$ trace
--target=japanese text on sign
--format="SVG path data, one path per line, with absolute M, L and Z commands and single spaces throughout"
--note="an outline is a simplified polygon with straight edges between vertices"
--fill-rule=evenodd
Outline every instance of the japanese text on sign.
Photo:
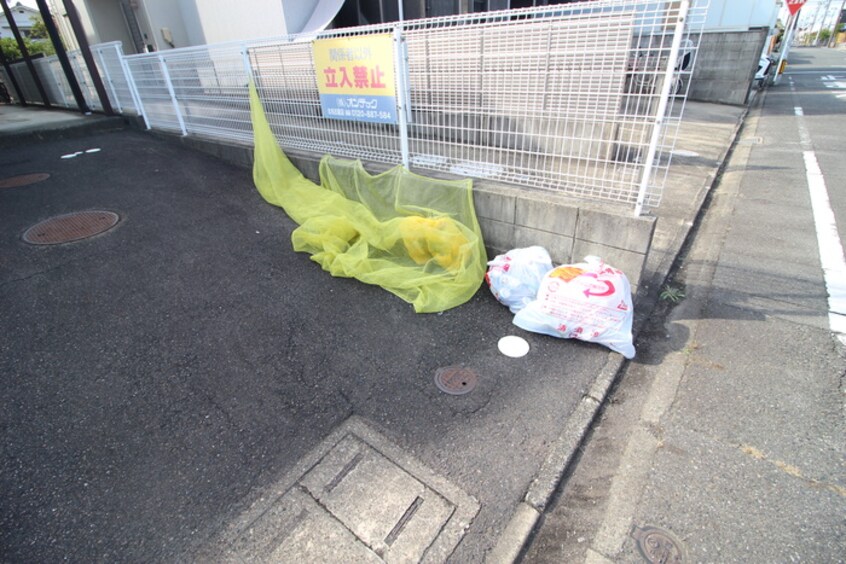
M 328 118 L 385 123 L 397 123 L 393 55 L 393 38 L 389 35 L 365 36 L 317 40 L 313 42 L 313 54 L 323 115 Z

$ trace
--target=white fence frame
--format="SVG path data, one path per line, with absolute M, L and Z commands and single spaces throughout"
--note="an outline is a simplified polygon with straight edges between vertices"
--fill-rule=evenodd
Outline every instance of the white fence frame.
M 274 133 L 283 149 L 295 149 L 405 166 L 414 169 L 481 178 L 512 185 L 558 192 L 580 198 L 633 205 L 635 215 L 659 206 L 708 1 L 674 0 L 595 0 L 564 5 L 415 20 L 256 41 L 225 43 L 125 56 L 119 41 L 90 47 L 113 108 L 120 113 L 142 116 L 147 128 L 244 144 L 252 144 L 248 83 L 254 81 Z M 324 118 L 321 113 L 311 40 L 392 33 L 399 124 L 377 124 Z M 55 56 L 34 61 L 52 104 L 69 108 L 76 106 Z M 102 109 L 79 52 L 68 53 L 87 104 L 93 109 Z M 42 102 L 26 67 L 21 62 L 12 67 L 28 101 Z

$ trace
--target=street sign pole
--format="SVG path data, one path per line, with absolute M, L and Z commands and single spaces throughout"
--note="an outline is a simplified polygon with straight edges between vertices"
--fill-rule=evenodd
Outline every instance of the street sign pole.
M 788 23 L 785 38 L 782 43 L 780 54 L 773 78 L 773 84 L 778 84 L 782 76 L 783 68 L 793 40 L 799 17 L 798 13 L 804 3 L 804 0 L 788 0 L 788 8 L 791 14 Z

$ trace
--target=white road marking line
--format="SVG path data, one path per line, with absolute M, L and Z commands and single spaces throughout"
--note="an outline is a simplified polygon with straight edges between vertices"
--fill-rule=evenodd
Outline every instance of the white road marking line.
M 798 106 L 793 109 L 798 119 L 798 125 L 814 219 L 820 256 L 828 298 L 830 328 L 841 342 L 846 344 L 846 260 L 837 227 L 835 216 L 831 206 L 825 180 L 812 147 L 810 135 L 805 122 L 803 109 Z

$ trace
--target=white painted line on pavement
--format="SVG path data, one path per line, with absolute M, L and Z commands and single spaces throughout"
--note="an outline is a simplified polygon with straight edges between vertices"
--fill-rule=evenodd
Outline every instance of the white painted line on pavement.
M 830 311 L 841 315 L 846 314 L 846 261 L 837 229 L 836 220 L 830 203 L 826 185 L 814 151 L 805 151 L 803 154 L 820 250 L 820 256 L 829 296 L 829 307 Z
M 785 71 L 784 75 L 807 75 L 824 74 L 829 75 L 831 71 L 825 70 L 799 70 L 794 69 Z
M 812 146 L 809 132 L 805 123 L 803 109 L 797 105 L 793 110 L 798 119 L 798 125 L 815 225 L 821 262 L 828 296 L 829 322 L 832 332 L 836 333 L 839 340 L 846 345 L 846 261 L 841 241 L 838 232 L 835 215 L 832 209 L 824 177 Z
M 795 115 L 800 118 L 799 121 L 799 127 L 800 143 L 803 149 L 809 150 L 813 149 L 811 138 L 804 121 L 804 113 L 803 108 L 796 106 L 794 110 Z

